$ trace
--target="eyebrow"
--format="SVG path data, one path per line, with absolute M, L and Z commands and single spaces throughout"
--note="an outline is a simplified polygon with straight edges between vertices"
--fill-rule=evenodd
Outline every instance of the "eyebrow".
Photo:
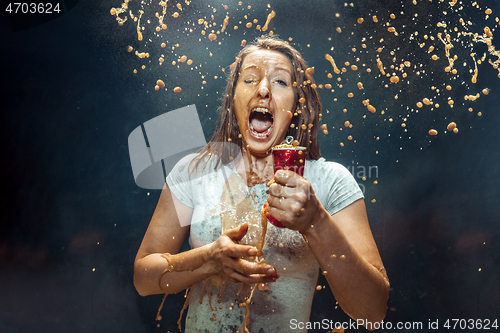
M 273 68 L 274 71 L 284 71 L 291 75 L 291 71 L 287 68 L 279 65 L 275 66 Z M 250 64 L 240 70 L 240 73 L 242 73 L 246 70 L 256 68 L 254 69 L 259 69 L 258 65 Z

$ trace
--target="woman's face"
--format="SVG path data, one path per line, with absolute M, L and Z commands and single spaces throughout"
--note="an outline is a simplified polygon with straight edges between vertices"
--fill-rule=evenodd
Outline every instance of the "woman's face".
M 243 61 L 234 94 L 234 107 L 240 132 L 250 151 L 254 155 L 266 155 L 272 147 L 281 143 L 290 124 L 295 104 L 295 91 L 292 85 L 292 75 L 293 69 L 289 58 L 280 52 L 272 50 L 256 50 L 247 55 Z

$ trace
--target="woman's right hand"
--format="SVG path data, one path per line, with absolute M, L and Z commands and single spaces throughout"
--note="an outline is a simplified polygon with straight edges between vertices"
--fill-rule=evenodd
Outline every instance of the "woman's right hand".
M 274 282 L 279 278 L 279 274 L 273 266 L 262 262 L 248 261 L 243 257 L 254 257 L 258 255 L 258 249 L 254 246 L 237 244 L 237 242 L 243 238 L 247 232 L 248 228 L 248 224 L 244 223 L 241 226 L 228 230 L 223 234 L 211 245 L 210 252 L 210 260 L 215 266 L 219 274 L 234 282 L 250 284 Z

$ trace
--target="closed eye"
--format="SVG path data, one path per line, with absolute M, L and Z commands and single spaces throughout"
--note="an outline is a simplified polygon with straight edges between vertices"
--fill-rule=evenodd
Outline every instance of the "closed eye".
M 281 79 L 278 79 L 274 81 L 280 85 L 286 86 L 288 85 L 286 81 Z

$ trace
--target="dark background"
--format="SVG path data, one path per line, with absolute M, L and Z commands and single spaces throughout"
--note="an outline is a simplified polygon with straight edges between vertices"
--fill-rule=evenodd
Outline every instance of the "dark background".
M 6 15 L 3 7 L 0 15 L 2 80 L 1 180 L 0 265 L 0 332 L 145 332 L 174 330 L 184 295 L 168 295 L 159 329 L 154 320 L 162 296 L 139 297 L 132 284 L 134 258 L 160 193 L 135 186 L 130 164 L 127 139 L 131 131 L 144 122 L 160 114 L 190 104 L 196 104 L 207 140 L 213 129 L 225 79 L 220 67 L 229 67 L 243 37 L 250 40 L 256 35 L 241 35 L 244 25 L 230 36 L 219 36 L 220 46 L 197 38 L 190 38 L 178 30 L 190 9 L 207 12 L 207 2 L 192 3 L 177 21 L 170 21 L 164 39 L 171 45 L 179 43 L 179 54 L 186 52 L 202 65 L 208 82 L 202 91 L 198 74 L 147 63 L 147 69 L 134 76 L 132 69 L 141 67 L 138 58 L 126 52 L 128 44 L 140 49 L 132 21 L 120 28 L 108 10 L 121 4 L 117 1 L 66 1 L 63 14 L 51 18 Z M 334 95 L 325 90 L 320 93 L 324 103 L 324 122 L 329 124 L 330 134 L 321 138 L 323 156 L 352 168 L 378 166 L 378 172 L 364 183 L 370 222 L 392 285 L 386 322 L 424 322 L 451 319 L 500 319 L 500 253 L 499 236 L 500 116 L 498 91 L 500 80 L 490 65 L 482 64 L 477 86 L 470 85 L 470 75 L 453 82 L 454 109 L 445 106 L 434 111 L 408 112 L 430 87 L 450 80 L 418 51 L 418 46 L 407 37 L 393 40 L 386 35 L 387 48 L 398 47 L 415 63 L 429 64 L 427 72 L 401 88 L 399 99 L 394 100 L 394 89 L 382 87 L 385 81 L 373 75 L 364 77 L 365 92 L 379 111 L 372 116 L 361 105 L 345 98 L 347 91 Z M 390 12 L 417 10 L 410 3 L 366 1 L 352 8 L 331 1 L 291 2 L 270 2 L 277 14 L 271 25 L 284 39 L 293 36 L 295 45 L 316 69 L 316 81 L 323 82 L 331 68 L 323 54 L 349 54 L 348 42 L 359 45 L 365 31 L 367 36 L 381 34 L 367 24 L 372 13 L 386 18 Z M 343 322 L 347 319 L 327 289 L 316 293 L 311 320 L 330 319 Z M 408 19 L 401 31 L 416 31 L 437 20 L 448 5 L 424 2 L 418 4 L 418 21 Z M 474 21 L 474 31 L 482 32 L 485 8 L 500 11 L 496 1 L 481 1 L 481 11 L 460 13 Z M 463 102 L 463 94 L 474 94 L 487 86 L 491 93 L 472 103 Z M 350 142 L 339 130 L 349 118 L 356 142 Z M 167 92 L 154 92 L 154 82 L 166 73 Z M 366 30 L 355 30 L 351 36 L 350 29 L 360 15 L 366 19 Z M 261 22 L 267 14 L 264 4 L 251 3 Z M 459 134 L 444 133 L 447 122 L 454 120 L 460 128 Z M 345 75 L 343 82 L 353 88 L 358 78 Z M 441 132 L 434 138 L 426 133 L 432 126 Z M 409 113 L 406 133 L 399 125 Z M 182 93 L 174 94 L 171 87 L 182 85 Z M 469 51 L 456 46 L 465 60 Z M 157 58 L 157 45 L 147 47 Z M 342 35 L 335 32 L 335 26 L 343 27 Z M 487 48 L 479 45 L 479 58 Z M 375 59 L 374 51 L 364 57 Z M 394 125 L 385 119 L 394 117 Z M 235 9 L 237 2 L 227 2 Z

